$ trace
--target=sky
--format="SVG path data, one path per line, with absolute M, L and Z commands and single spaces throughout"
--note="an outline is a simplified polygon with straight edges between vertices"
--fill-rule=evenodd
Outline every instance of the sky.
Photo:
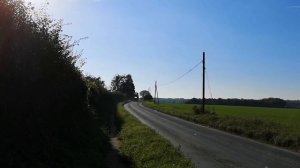
M 200 66 L 180 80 L 169 85 L 165 85 L 183 74 L 202 60 L 202 51 L 206 52 L 207 79 L 206 98 L 248 98 L 257 99 L 271 97 L 277 97 L 285 99 L 300 99 L 300 0 L 214 0 L 89 0 L 48 0 L 47 12 L 55 19 L 64 19 L 64 33 L 71 36 L 76 40 L 87 36 L 87 40 L 82 40 L 76 50 L 79 51 L 83 50 L 83 57 L 87 63 L 81 68 L 85 74 L 101 77 L 109 87 L 112 78 L 117 74 L 132 74 L 137 91 L 146 90 L 154 91 L 154 81 L 158 82 L 159 97 L 170 98 L 183 98 L 202 97 L 202 70 Z M 27 2 L 31 1 L 38 7 L 43 0 L 24 0 Z

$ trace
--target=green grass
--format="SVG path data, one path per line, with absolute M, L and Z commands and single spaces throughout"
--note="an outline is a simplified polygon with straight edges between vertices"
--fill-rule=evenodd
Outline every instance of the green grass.
M 118 116 L 122 123 L 122 126 L 119 138 L 122 142 L 121 147 L 121 151 L 124 156 L 131 159 L 133 163 L 135 168 L 190 168 L 194 167 L 190 160 L 184 157 L 182 153 L 175 148 L 171 143 L 160 136 L 156 132 L 140 122 L 137 119 L 127 112 L 121 104 L 119 104 L 118 109 Z
M 230 106 L 207 106 L 207 109 L 216 113 L 216 115 L 208 114 L 195 114 L 193 111 L 193 107 L 196 105 L 186 104 L 164 104 L 156 105 L 151 102 L 143 102 L 146 106 L 168 114 L 172 115 L 201 124 L 208 125 L 212 127 L 234 133 L 240 135 L 255 139 L 260 140 L 276 145 L 290 148 L 294 150 L 299 150 L 300 142 L 300 109 L 272 108 L 252 107 Z
M 300 109 L 275 108 L 250 107 L 246 107 L 226 106 L 211 106 L 210 108 L 215 110 L 217 114 L 223 117 L 225 116 L 229 116 L 245 118 L 257 118 L 268 121 L 272 121 L 278 123 L 279 123 L 290 128 L 290 133 L 300 134 Z

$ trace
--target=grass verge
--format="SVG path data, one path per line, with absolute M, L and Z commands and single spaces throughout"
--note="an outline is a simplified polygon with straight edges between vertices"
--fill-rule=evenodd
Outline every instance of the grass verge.
M 121 102 L 118 106 L 118 118 L 121 120 L 122 124 L 121 130 L 119 136 L 120 141 L 121 139 L 121 152 L 125 157 L 130 158 L 135 168 L 193 168 L 194 166 L 190 160 L 184 157 L 182 153 L 177 149 L 168 141 L 163 138 L 150 128 L 143 124 L 125 110 Z
M 287 117 L 289 113 L 281 113 L 282 117 L 273 117 L 277 115 L 276 108 L 273 113 L 268 111 L 273 109 L 271 108 L 267 109 L 263 108 L 256 108 L 248 109 L 248 107 L 226 107 L 216 106 L 215 109 L 217 109 L 214 114 L 195 114 L 193 111 L 193 105 L 179 104 L 166 104 L 156 105 L 151 102 L 144 102 L 144 105 L 148 107 L 162 112 L 171 115 L 191 121 L 197 123 L 205 125 L 218 129 L 253 139 L 262 141 L 271 144 L 278 146 L 287 148 L 295 151 L 300 152 L 300 135 L 298 129 L 294 122 L 287 122 Z M 296 112 L 292 111 L 292 115 Z M 232 109 L 228 111 L 227 108 Z M 211 105 L 209 108 L 213 108 Z

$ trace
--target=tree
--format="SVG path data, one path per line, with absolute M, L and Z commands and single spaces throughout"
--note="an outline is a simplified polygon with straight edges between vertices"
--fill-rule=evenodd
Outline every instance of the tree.
M 125 76 L 117 75 L 112 79 L 111 86 L 111 91 L 114 92 L 121 92 L 121 84 L 124 83 L 124 77 Z
M 126 82 L 122 83 L 121 88 L 121 92 L 125 94 L 128 98 L 134 98 L 136 94 L 135 91 L 135 86 L 133 82 L 132 76 L 128 74 L 128 75 L 125 76 L 125 81 Z
M 285 107 L 286 105 L 286 101 L 282 99 L 278 98 L 266 98 L 261 100 L 264 106 L 269 107 Z
M 186 100 L 186 104 L 199 104 L 203 103 L 199 100 L 201 99 L 193 98 L 191 99 L 187 101 Z
M 131 75 L 129 74 L 127 75 L 116 75 L 113 79 L 111 83 L 111 90 L 112 92 L 116 92 L 124 94 L 126 97 L 131 99 L 135 97 L 135 86 Z
M 153 98 L 150 92 L 146 90 L 144 90 L 140 92 L 140 96 L 145 100 L 153 100 Z
M 212 105 L 223 105 L 242 106 L 246 106 L 265 107 L 273 107 L 282 108 L 286 107 L 287 103 L 288 102 L 284 100 L 279 98 L 267 98 L 258 100 L 250 99 L 239 99 L 235 98 L 227 99 L 217 98 L 219 99 L 206 99 L 207 104 Z M 191 99 L 186 101 L 187 104 L 200 104 L 202 103 L 202 99 L 199 99 L 193 98 Z
M 105 82 L 103 80 L 102 81 L 100 77 L 86 76 L 85 79 L 86 83 L 89 89 L 89 85 L 93 85 L 97 88 L 99 89 L 100 88 L 105 88 Z

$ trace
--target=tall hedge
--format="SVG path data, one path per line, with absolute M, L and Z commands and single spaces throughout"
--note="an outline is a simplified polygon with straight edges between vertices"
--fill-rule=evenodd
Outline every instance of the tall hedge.
M 17 167 L 21 168 L 38 167 L 88 167 L 102 167 L 104 154 L 98 151 L 104 151 L 105 145 L 100 143 L 102 136 L 96 126 L 88 107 L 87 88 L 80 71 L 76 64 L 78 60 L 78 56 L 72 50 L 73 45 L 69 38 L 61 35 L 62 29 L 60 22 L 56 22 L 51 19 L 47 15 L 41 14 L 35 17 L 33 9 L 19 0 L 1 0 L 0 3 L 0 167 Z

